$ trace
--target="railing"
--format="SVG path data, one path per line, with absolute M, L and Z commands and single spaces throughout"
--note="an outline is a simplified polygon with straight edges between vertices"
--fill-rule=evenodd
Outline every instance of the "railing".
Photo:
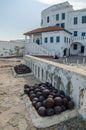
M 72 41 L 79 41 L 86 40 L 86 36 L 83 36 L 79 37 L 72 37 Z
M 26 43 L 26 52 L 32 55 L 40 55 L 53 56 L 55 55 L 53 51 L 49 51 L 49 50 L 43 47 L 42 46 L 35 43 Z

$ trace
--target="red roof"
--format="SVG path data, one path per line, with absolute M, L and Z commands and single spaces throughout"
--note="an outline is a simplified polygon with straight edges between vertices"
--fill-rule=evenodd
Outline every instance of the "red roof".
M 62 28 L 58 26 L 50 26 L 48 27 L 38 28 L 28 32 L 24 33 L 24 35 L 29 35 L 39 33 L 45 32 L 56 31 L 62 31 L 63 30 L 69 33 L 71 32 L 69 32 L 63 28 Z

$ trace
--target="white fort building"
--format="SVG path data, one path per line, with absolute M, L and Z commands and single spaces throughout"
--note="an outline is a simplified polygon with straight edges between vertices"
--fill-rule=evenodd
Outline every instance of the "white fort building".
M 34 53 L 36 54 L 37 53 L 41 55 L 45 54 L 48 55 L 56 55 L 60 57 L 72 55 L 77 55 L 86 56 L 86 8 L 84 9 L 74 10 L 72 4 L 71 6 L 68 2 L 64 2 L 64 3 L 54 5 L 42 11 L 41 16 L 41 28 L 38 28 L 28 32 L 24 33 L 25 37 L 29 36 L 29 43 L 26 48 L 28 53 L 30 54 L 30 52 L 34 54 Z M 34 46 L 34 50 L 33 47 L 31 52 L 31 48 L 32 46 Z M 36 51 L 38 52 L 35 52 Z

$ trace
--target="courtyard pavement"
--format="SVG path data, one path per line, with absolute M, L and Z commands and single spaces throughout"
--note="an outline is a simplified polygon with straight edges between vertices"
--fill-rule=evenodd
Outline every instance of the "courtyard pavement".
M 65 57 L 57 59 L 51 58 L 47 58 L 47 60 L 59 63 L 64 64 L 67 66 L 73 66 L 74 69 L 78 68 L 78 69 L 82 71 L 83 69 L 85 73 L 86 71 L 86 57 L 80 56 L 71 56 L 69 57 Z M 46 59 L 46 58 L 45 57 L 45 59 Z

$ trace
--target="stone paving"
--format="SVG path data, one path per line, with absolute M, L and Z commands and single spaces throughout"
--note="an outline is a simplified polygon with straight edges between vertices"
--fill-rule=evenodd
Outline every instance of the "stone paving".
M 68 56 L 70 57 L 65 57 L 57 59 L 53 59 L 56 61 L 60 63 L 64 63 L 62 62 L 66 63 L 66 62 L 70 64 L 77 64 L 77 59 L 79 64 L 83 64 L 83 59 L 84 61 L 85 66 L 86 64 L 86 56 Z
M 86 56 L 84 57 L 83 56 L 70 56 L 70 57 L 63 57 L 63 58 L 59 58 L 59 59 L 52 59 L 52 58 L 47 58 L 47 60 L 49 60 L 49 61 L 57 62 L 58 63 L 64 64 L 69 67 L 69 66 L 72 66 L 74 69 L 78 68 L 79 69 L 86 71 Z M 84 59 L 84 64 L 83 64 L 83 59 Z M 78 59 L 78 62 L 77 62 Z M 46 59 L 46 58 L 45 58 Z M 66 60 L 67 60 L 67 61 Z M 78 63 L 78 64 L 77 64 Z
M 6 67 L 6 62 L 2 61 L 0 63 L 1 63 L 0 68 L 0 130 L 35 130 L 35 129 L 32 123 L 30 116 L 25 107 L 25 105 L 19 94 L 21 90 L 22 90 L 25 83 L 27 83 L 31 85 L 35 83 L 39 83 L 38 82 L 34 77 L 34 76 L 27 77 L 21 78 L 23 77 L 19 78 L 14 78 L 11 70 L 11 67 L 7 66 Z M 15 65 L 15 62 L 13 65 L 13 62 L 9 62 L 11 63 L 7 63 L 11 66 Z M 17 61 L 16 64 L 18 64 Z M 2 67 L 3 65 L 3 69 Z

